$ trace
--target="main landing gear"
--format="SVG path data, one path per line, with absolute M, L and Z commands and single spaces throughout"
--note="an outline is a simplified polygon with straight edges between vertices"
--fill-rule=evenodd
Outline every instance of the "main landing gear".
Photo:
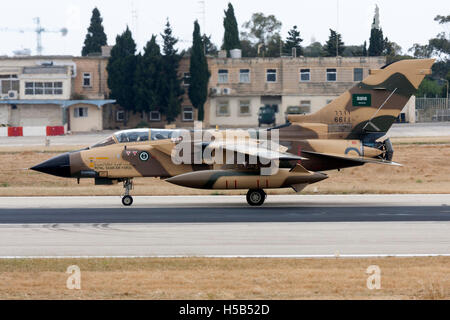
M 250 189 L 247 194 L 246 198 L 249 205 L 252 206 L 261 206 L 264 202 L 267 196 L 267 194 L 261 189 Z
M 133 186 L 133 184 L 132 179 L 128 178 L 125 178 L 123 182 L 123 186 L 125 190 L 124 194 L 122 198 L 122 204 L 125 206 L 131 206 L 133 202 L 133 200 L 132 196 L 129 195 L 130 190 L 132 190 Z

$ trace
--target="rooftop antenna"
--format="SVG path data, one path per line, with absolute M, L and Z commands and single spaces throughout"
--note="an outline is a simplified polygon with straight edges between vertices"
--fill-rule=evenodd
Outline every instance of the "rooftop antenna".
M 139 35 L 138 34 L 138 12 L 135 6 L 135 2 L 133 0 L 131 3 L 131 9 L 132 27 L 134 35 L 135 42 L 138 44 Z
M 339 53 L 339 37 L 338 39 L 339 32 L 338 34 L 339 26 L 339 0 L 337 0 L 337 17 L 336 34 L 336 57 L 338 57 Z
M 203 34 L 207 35 L 206 30 L 206 0 L 199 0 L 198 2 L 200 6 L 200 12 L 202 19 L 202 24 Z

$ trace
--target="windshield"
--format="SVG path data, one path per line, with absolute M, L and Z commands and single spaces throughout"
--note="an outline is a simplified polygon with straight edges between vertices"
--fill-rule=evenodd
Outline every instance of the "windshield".
M 149 140 L 149 129 L 131 129 L 133 130 L 128 130 L 120 131 L 114 134 L 114 135 L 119 143 L 134 142 L 138 142 L 147 141 Z
M 125 130 L 117 132 L 113 135 L 97 143 L 89 148 L 94 148 L 101 147 L 118 143 L 138 142 L 149 141 L 149 140 L 153 141 L 167 139 L 175 138 L 181 134 L 181 130 L 161 129 L 133 129 L 129 130 Z
M 114 144 L 116 143 L 112 136 L 109 136 L 109 137 L 97 143 L 90 147 L 91 148 L 95 148 L 109 145 Z
M 180 130 L 161 129 L 151 129 L 151 140 L 153 141 L 158 140 L 169 139 L 173 137 L 176 137 L 176 133 Z

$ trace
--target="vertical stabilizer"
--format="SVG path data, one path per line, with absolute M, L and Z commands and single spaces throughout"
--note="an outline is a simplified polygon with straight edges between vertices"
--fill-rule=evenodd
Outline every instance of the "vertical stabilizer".
M 412 59 L 399 61 L 386 66 L 378 70 L 371 70 L 370 75 L 317 112 L 309 115 L 289 115 L 289 120 L 293 125 L 305 123 L 319 123 L 328 125 L 329 136 L 336 132 L 345 133 L 342 137 L 348 139 L 361 139 L 368 134 L 375 134 L 371 136 L 382 136 L 388 131 L 410 98 L 417 90 L 420 84 L 426 75 L 431 74 L 431 68 L 435 59 Z

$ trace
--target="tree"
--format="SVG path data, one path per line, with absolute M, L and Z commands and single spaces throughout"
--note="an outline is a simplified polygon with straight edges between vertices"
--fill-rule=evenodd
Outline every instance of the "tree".
M 411 52 L 415 58 L 430 58 L 433 50 L 431 49 L 429 45 L 421 45 L 417 43 L 414 43 L 412 47 L 408 49 L 408 52 Z
M 391 41 L 386 37 L 384 41 L 384 50 L 383 54 L 387 56 L 393 56 L 400 55 L 402 52 L 402 48 L 396 43 Z
M 151 40 L 146 45 L 143 55 L 138 55 L 135 76 L 134 86 L 136 111 L 143 112 L 160 111 L 161 103 L 161 96 L 160 92 L 161 86 L 162 69 L 161 64 L 162 58 L 159 46 L 156 41 L 156 35 L 152 35 Z
M 434 21 L 438 21 L 440 25 L 441 24 L 444 24 L 450 22 L 450 15 L 445 16 L 437 15 L 434 19 Z
M 114 99 L 127 111 L 135 111 L 134 96 L 134 79 L 136 67 L 136 58 L 135 54 L 136 50 L 136 44 L 133 39 L 128 26 L 124 32 L 116 37 L 116 43 L 112 49 L 107 67 L 108 77 L 107 83 L 110 90 L 110 97 Z
M 373 28 L 372 30 L 371 28 L 371 35 L 369 41 L 369 47 L 368 52 L 369 56 L 381 56 L 383 52 L 384 48 L 384 42 L 383 33 L 382 29 Z
M 349 46 L 345 46 L 344 52 L 343 52 L 342 56 L 347 57 L 359 57 L 364 56 L 364 47 L 363 45 L 359 46 L 355 45 L 351 45 Z
M 160 90 L 162 99 L 161 103 L 162 107 L 161 112 L 166 115 L 166 119 L 168 123 L 172 123 L 180 113 L 182 98 L 184 91 L 181 86 L 181 80 L 178 76 L 178 70 L 180 58 L 178 51 L 175 47 L 178 41 L 172 34 L 172 29 L 168 19 L 163 34 L 161 34 L 163 41 L 163 52 L 162 63 L 163 73 L 161 79 L 161 90 Z
M 431 97 L 441 96 L 446 97 L 447 95 L 447 86 L 444 80 L 450 80 L 450 34 L 446 34 L 445 32 L 441 32 L 435 37 L 429 40 L 427 45 L 422 45 L 415 43 L 408 51 L 413 53 L 414 57 L 419 58 L 428 58 L 434 55 L 441 57 L 432 65 L 432 75 L 424 79 L 419 88 L 417 95 L 419 98 L 424 96 Z M 438 15 L 433 19 L 441 24 L 445 24 L 450 22 L 450 15 L 446 16 L 442 16 Z
M 261 55 L 266 56 L 270 44 L 272 44 L 272 49 L 274 43 L 279 43 L 278 39 L 281 39 L 280 32 L 282 24 L 274 15 L 265 16 L 263 13 L 253 13 L 251 20 L 244 23 L 243 27 L 246 31 L 241 32 L 241 36 L 244 40 L 248 40 L 256 49 L 260 45 L 262 45 L 264 49 L 260 54 Z M 273 48 L 270 52 L 274 52 Z M 279 49 L 275 52 L 279 53 Z
M 386 62 L 389 63 L 393 62 L 398 61 L 398 57 L 400 57 L 402 53 L 402 50 L 400 46 L 396 43 L 391 41 L 386 37 L 384 41 L 384 49 L 383 53 L 386 57 Z
M 368 42 L 364 41 L 362 53 L 362 56 L 367 56 L 368 54 L 367 47 L 367 43 Z
M 331 29 L 330 30 L 330 35 L 328 40 L 324 46 L 324 51 L 326 56 L 330 57 L 335 56 L 337 55 L 342 56 L 345 49 L 344 44 L 341 39 L 341 35 L 335 31 Z
M 198 121 L 204 121 L 204 105 L 207 99 L 208 93 L 208 83 L 210 74 L 206 57 L 204 51 L 204 43 L 200 34 L 200 27 L 197 21 L 195 21 L 194 25 L 192 53 L 190 60 L 190 83 L 188 91 L 188 94 L 193 106 L 198 110 Z
M 304 56 L 309 57 L 317 57 L 324 56 L 325 54 L 323 48 L 324 50 L 324 48 L 320 42 L 314 41 L 310 44 L 310 45 L 304 48 Z
M 265 49 L 264 55 L 268 57 L 280 57 L 282 53 L 283 49 L 283 42 L 281 38 L 281 35 L 277 34 L 275 34 L 270 40 Z
M 90 54 L 97 53 L 101 53 L 101 47 L 107 44 L 107 37 L 104 31 L 102 24 L 103 19 L 101 18 L 99 10 L 95 7 L 92 12 L 92 15 L 89 28 L 85 38 L 84 45 L 82 49 L 82 56 L 86 56 Z
M 297 26 L 293 26 L 293 28 L 289 31 L 288 32 L 288 36 L 286 39 L 284 46 L 284 54 L 288 55 L 292 55 L 292 49 L 296 47 L 296 52 L 297 56 L 302 56 L 303 54 L 303 50 L 301 46 L 301 42 L 304 40 L 300 38 L 300 33 L 297 29 Z
M 379 14 L 379 10 L 378 6 L 376 6 L 375 13 L 371 29 L 371 33 L 369 41 L 369 45 L 368 54 L 370 56 L 381 56 L 385 48 L 385 43 L 383 35 L 383 32 L 380 26 Z
M 243 39 L 242 41 L 241 39 L 241 44 L 242 56 L 245 57 L 257 57 L 257 46 L 253 45 L 249 40 L 245 39 Z
M 445 32 L 440 32 L 436 37 L 429 40 L 429 46 L 432 51 L 433 49 L 433 53 L 448 60 L 448 59 L 450 55 L 450 34 L 447 35 Z M 446 24 L 450 22 L 450 15 L 446 16 L 443 16 L 437 15 L 434 20 L 439 22 L 439 24 Z
M 224 28 L 224 36 L 223 43 L 221 49 L 228 51 L 234 49 L 240 49 L 241 47 L 239 37 L 239 33 L 236 18 L 234 13 L 234 9 L 231 3 L 228 4 L 228 10 L 224 11 L 225 15 L 223 22 Z
M 206 36 L 206 34 L 203 34 L 202 39 L 203 44 L 206 56 L 207 55 L 216 56 L 218 52 L 217 46 L 211 41 L 211 34 L 210 36 Z
M 426 77 L 422 82 L 420 85 L 418 90 L 416 94 L 417 97 L 425 97 L 432 98 L 440 96 L 442 93 L 442 87 L 438 85 L 437 81 L 434 81 L 428 77 Z

